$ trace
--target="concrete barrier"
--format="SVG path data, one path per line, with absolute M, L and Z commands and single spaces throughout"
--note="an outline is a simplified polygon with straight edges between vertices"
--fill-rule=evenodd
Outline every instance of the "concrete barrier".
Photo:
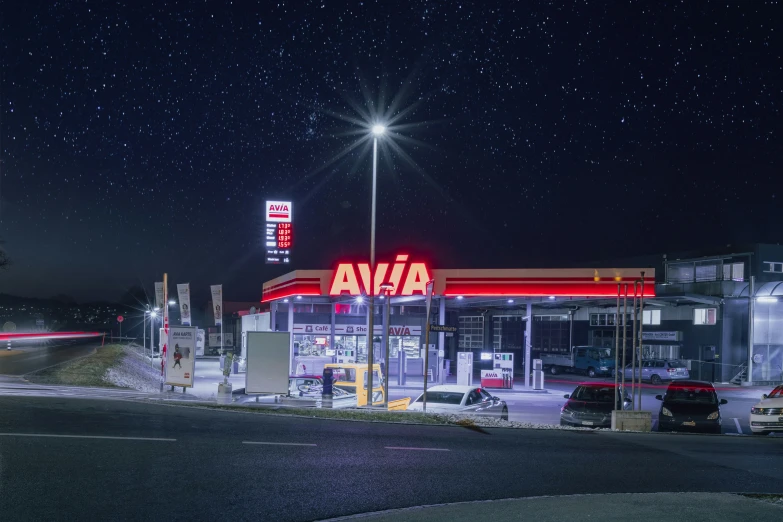
M 614 410 L 612 412 L 611 429 L 622 431 L 633 431 L 650 432 L 652 425 L 652 413 L 649 411 L 632 411 Z

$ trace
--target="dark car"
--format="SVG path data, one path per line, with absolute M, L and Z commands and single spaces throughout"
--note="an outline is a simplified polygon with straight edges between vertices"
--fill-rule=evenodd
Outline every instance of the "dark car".
M 623 395 L 623 403 L 621 408 L 616 408 L 614 404 L 615 400 L 615 385 L 605 383 L 583 383 L 578 386 L 572 394 L 563 396 L 569 400 L 562 406 L 560 421 L 561 425 L 568 426 L 591 427 L 611 427 L 612 411 L 616 409 L 622 409 L 626 410 L 631 408 L 631 401 L 626 391 Z
M 655 398 L 662 401 L 658 423 L 658 431 L 679 431 L 712 433 L 721 434 L 721 418 L 720 405 L 728 403 L 725 399 L 719 400 L 712 384 L 704 381 L 679 381 L 670 383 L 664 396 L 659 395 Z

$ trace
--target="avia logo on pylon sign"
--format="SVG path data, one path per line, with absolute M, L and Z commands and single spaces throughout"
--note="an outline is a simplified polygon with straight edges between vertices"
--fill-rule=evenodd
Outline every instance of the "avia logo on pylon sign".
M 284 201 L 266 201 L 266 222 L 279 222 L 290 223 L 292 220 L 292 203 Z
M 431 280 L 429 271 L 426 265 L 420 262 L 408 262 L 409 255 L 397 255 L 394 264 L 386 263 L 377 263 L 374 279 L 373 290 L 374 295 L 380 295 L 384 293 L 380 287 L 385 281 L 394 285 L 390 295 L 397 296 L 425 295 L 427 282 Z M 370 268 L 369 263 L 341 263 L 334 272 L 329 291 L 330 296 L 348 295 L 357 296 L 370 294 Z

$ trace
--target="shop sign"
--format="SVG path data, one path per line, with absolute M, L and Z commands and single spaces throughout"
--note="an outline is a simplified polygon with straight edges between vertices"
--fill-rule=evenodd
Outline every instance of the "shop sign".
M 421 326 L 405 326 L 389 325 L 389 336 L 420 336 L 422 332 Z M 367 327 L 363 325 L 335 325 L 335 334 L 343 334 L 366 335 L 367 331 Z M 383 332 L 383 325 L 374 325 L 374 335 L 381 335 Z M 303 333 L 300 331 L 296 330 L 296 324 L 294 333 Z
M 372 286 L 373 295 L 385 294 L 379 286 L 385 282 L 391 283 L 393 287 L 392 296 L 426 295 L 426 284 L 431 280 L 429 271 L 425 263 L 417 262 L 408 262 L 409 255 L 397 255 L 393 264 L 387 263 L 377 263 Z M 369 263 L 340 263 L 334 272 L 329 291 L 330 296 L 350 295 L 357 296 L 370 294 L 370 268 Z
M 681 339 L 679 331 L 642 331 L 642 339 L 646 341 L 680 341 Z
M 331 334 L 331 324 L 301 324 L 297 323 L 293 325 L 293 334 Z

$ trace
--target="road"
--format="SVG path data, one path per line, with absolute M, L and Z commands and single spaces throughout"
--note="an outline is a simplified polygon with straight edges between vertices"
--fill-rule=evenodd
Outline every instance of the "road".
M 0 350 L 0 375 L 12 375 L 19 376 L 74 359 L 92 353 L 101 345 L 100 341 L 85 341 L 73 340 L 71 341 L 49 341 L 44 344 L 20 344 L 18 348 L 10 351 Z
M 460 501 L 563 494 L 680 491 L 707 492 L 780 492 L 779 480 L 783 475 L 783 447 L 779 439 L 717 436 L 465 428 L 334 421 L 239 413 L 134 402 L 56 398 L 0 397 L 0 511 L 4 519 L 15 520 L 311 520 L 409 506 Z
M 493 394 L 505 400 L 509 408 L 509 420 L 547 424 L 559 424 L 560 409 L 566 401 L 563 395 L 571 394 L 580 382 L 614 382 L 613 379 L 595 378 L 567 374 L 549 378 L 545 382 L 548 393 L 517 393 L 506 390 L 488 390 Z M 751 391 L 738 387 L 717 385 L 719 398 L 728 399 L 728 404 L 721 406 L 722 426 L 724 434 L 750 434 L 749 418 L 750 408 L 759 401 L 762 393 L 770 391 L 773 387 L 766 388 L 762 391 L 755 388 Z M 655 395 L 664 394 L 668 384 L 656 386 L 643 382 L 642 409 L 653 413 L 653 427 L 657 427 L 657 419 L 661 401 L 655 400 Z M 391 386 L 389 394 L 391 400 L 407 397 L 415 398 L 422 392 L 420 387 L 410 386 L 404 390 Z M 474 379 L 474 384 L 478 385 L 480 381 Z M 756 395 L 751 394 L 756 390 Z

